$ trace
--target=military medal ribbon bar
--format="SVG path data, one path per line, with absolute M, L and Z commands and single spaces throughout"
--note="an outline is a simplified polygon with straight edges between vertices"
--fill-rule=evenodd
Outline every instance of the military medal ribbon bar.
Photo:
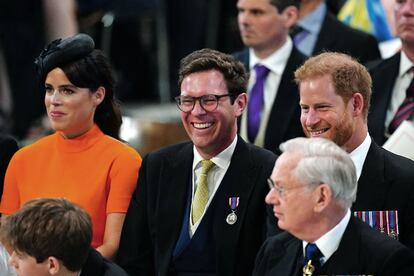
M 386 234 L 391 237 L 398 240 L 399 231 L 398 220 L 398 210 L 386 210 L 384 211 L 354 211 L 354 215 L 363 221 L 367 223 L 372 227 L 378 230 L 382 233 Z

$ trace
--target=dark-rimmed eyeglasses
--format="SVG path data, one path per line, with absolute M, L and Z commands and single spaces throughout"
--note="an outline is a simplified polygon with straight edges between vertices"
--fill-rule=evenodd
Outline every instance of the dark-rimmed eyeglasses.
M 229 96 L 229 97 L 233 97 L 233 95 L 231 94 L 217 95 L 212 94 L 209 94 L 198 97 L 187 96 L 181 95 L 174 98 L 176 102 L 179 109 L 183 112 L 187 113 L 191 112 L 194 108 L 196 101 L 199 101 L 200 105 L 205 111 L 210 112 L 214 111 L 217 109 L 219 101 L 221 98 Z
M 304 185 L 299 185 L 285 188 L 275 184 L 273 180 L 270 178 L 268 178 L 267 181 L 268 185 L 270 190 L 274 189 L 282 199 L 285 196 L 287 191 L 299 188 L 308 187 Z

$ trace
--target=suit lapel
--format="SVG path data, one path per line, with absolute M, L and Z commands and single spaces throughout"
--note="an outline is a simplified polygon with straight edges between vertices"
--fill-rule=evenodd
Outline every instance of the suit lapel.
M 357 218 L 351 217 L 337 250 L 322 267 L 320 273 L 324 275 L 327 274 L 352 274 L 356 272 L 361 272 L 363 268 L 361 261 L 362 259 L 360 255 L 361 249 L 360 238 L 360 234 L 357 230 L 356 219 Z
M 257 175 L 260 171 L 261 167 L 251 161 L 249 148 L 242 138 L 238 136 L 238 142 L 232 157 L 230 165 L 216 193 L 212 202 L 217 210 L 214 218 L 215 232 L 217 239 L 217 252 L 221 256 L 217 258 L 218 262 L 217 267 L 225 269 L 218 274 L 227 275 L 232 275 L 234 268 L 229 265 L 235 264 L 235 258 L 238 253 L 236 249 L 238 248 L 239 238 L 240 230 L 244 223 L 245 216 L 253 190 L 256 185 L 254 185 Z M 229 205 L 229 197 L 239 197 L 239 204 L 236 211 L 237 219 L 236 223 L 231 225 L 226 222 L 227 216 L 231 213 L 231 209 Z
M 286 134 L 289 125 L 294 124 L 300 124 L 299 116 L 295 116 L 295 111 L 298 115 L 300 114 L 299 107 L 299 94 L 297 86 L 294 82 L 294 72 L 303 61 L 300 57 L 301 56 L 297 49 L 294 47 L 289 58 L 281 78 L 277 93 L 269 118 L 265 135 L 265 143 L 264 147 L 273 151 L 277 150 L 280 143 L 287 139 Z
M 373 141 L 372 141 L 362 169 L 361 175 L 358 181 L 357 196 L 356 201 L 353 205 L 352 210 L 361 210 L 365 211 L 372 210 L 382 210 L 384 205 L 387 191 L 387 187 L 385 182 L 384 169 L 384 155 L 381 148 Z
M 389 59 L 383 62 L 371 71 L 373 82 L 373 95 L 371 101 L 372 108 L 370 110 L 368 122 L 370 132 L 376 142 L 382 143 L 384 138 L 385 128 L 384 124 L 386 115 L 393 91 L 395 82 L 399 71 L 400 57 L 400 53 L 397 53 Z
M 184 212 L 187 201 L 187 193 L 189 190 L 189 186 L 191 183 L 193 154 L 192 143 L 187 143 L 176 155 L 168 157 L 160 168 L 160 189 L 158 192 L 158 204 L 159 210 L 155 213 L 159 216 L 156 218 L 158 230 L 157 236 L 159 240 L 158 244 L 161 252 L 169 252 L 163 256 L 171 256 L 176 242 L 179 236 L 184 216 Z
M 242 62 L 245 67 L 246 71 L 248 72 L 250 71 L 249 64 L 249 51 L 247 48 L 240 52 L 237 52 L 234 56 L 241 62 Z M 241 116 L 239 116 L 237 120 L 237 125 L 238 133 L 240 133 L 241 126 L 241 122 L 243 115 Z
M 238 58 L 244 65 L 246 70 L 249 71 L 250 71 L 249 68 L 249 51 L 250 50 L 246 49 L 242 51 L 238 57 Z
M 328 11 L 325 16 L 324 20 L 321 26 L 320 32 L 319 32 L 317 40 L 312 53 L 314 54 L 323 51 L 324 49 L 328 49 L 335 48 L 334 46 L 335 40 L 333 35 L 331 35 L 335 33 L 335 26 L 334 28 L 335 22 L 329 17 L 330 15 Z

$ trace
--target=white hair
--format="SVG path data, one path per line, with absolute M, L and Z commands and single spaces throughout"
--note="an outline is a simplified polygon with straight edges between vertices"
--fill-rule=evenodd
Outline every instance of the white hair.
M 295 175 L 309 185 L 318 185 L 323 183 L 327 185 L 331 188 L 334 198 L 346 208 L 350 208 L 356 197 L 357 184 L 356 169 L 354 163 L 347 153 L 333 142 L 329 140 L 321 138 L 301 138 L 292 139 L 281 144 L 280 148 L 282 152 L 295 153 L 299 153 L 302 157 L 295 169 Z

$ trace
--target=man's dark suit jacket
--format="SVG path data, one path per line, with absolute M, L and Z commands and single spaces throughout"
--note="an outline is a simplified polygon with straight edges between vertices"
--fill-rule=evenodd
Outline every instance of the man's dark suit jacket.
M 312 54 L 315 55 L 324 51 L 331 51 L 345 53 L 354 57 L 360 62 L 365 64 L 369 61 L 380 59 L 381 55 L 378 46 L 378 42 L 374 36 L 352 28 L 339 21 L 334 15 L 329 12 L 327 12 L 324 19 Z
M 117 265 L 108 261 L 98 252 L 94 249 L 91 248 L 89 253 L 85 264 L 82 268 L 80 276 L 128 276 L 128 274 L 121 268 Z
M 384 135 L 385 131 L 385 121 L 386 115 L 392 96 L 395 83 L 398 76 L 401 56 L 401 52 L 399 52 L 387 59 L 382 61 L 371 68 L 370 71 L 373 85 L 372 92 L 371 104 L 368 117 L 368 125 L 370 134 L 374 140 L 380 145 L 384 144 L 386 140 Z
M 357 195 L 356 200 L 352 207 L 352 211 L 368 211 L 391 210 L 398 210 L 399 226 L 399 241 L 414 250 L 414 162 L 406 158 L 394 154 L 380 147 L 374 142 L 372 142 L 365 160 L 358 183 Z M 277 220 L 271 219 L 269 214 L 268 236 L 272 236 L 280 233 L 280 229 L 273 226 Z
M 117 257 L 117 262 L 131 275 L 167 275 L 175 245 L 179 237 L 186 206 L 187 194 L 192 177 L 193 143 L 187 142 L 165 148 L 147 155 L 144 159 L 140 170 L 138 184 L 127 213 L 121 237 L 120 246 Z M 223 205 L 214 218 L 213 242 L 216 246 L 216 270 L 217 275 L 229 276 L 234 275 L 251 275 L 254 264 L 254 258 L 265 238 L 266 212 L 264 199 L 269 189 L 266 183 L 266 178 L 270 175 L 275 162 L 276 156 L 271 152 L 246 143 L 238 136 L 238 141 L 228 169 L 214 197 L 214 204 Z M 233 225 L 226 224 L 226 217 L 230 213 L 229 204 L 229 197 L 240 197 L 237 209 L 238 221 Z
M 372 228 L 368 225 L 358 219 L 351 216 L 350 222 L 348 224 L 337 250 L 320 269 L 316 275 L 350 275 L 405 276 L 414 275 L 414 254 L 405 246 Z M 253 275 L 258 276 L 274 275 L 283 276 L 301 275 L 303 260 L 303 250 L 302 241 L 285 232 L 276 236 L 268 238 L 261 248 L 256 259 L 256 263 Z
M 18 146 L 16 141 L 12 138 L 8 136 L 1 134 L 0 135 L 0 197 L 1 197 L 3 190 L 4 180 L 6 169 L 7 171 L 8 164 L 10 160 L 14 153 L 18 150 Z
M 356 201 L 353 205 L 352 210 L 368 211 L 375 210 L 398 210 L 400 238 L 398 239 L 405 245 L 414 250 L 414 162 L 406 158 L 394 154 L 380 147 L 374 142 L 372 142 L 362 169 L 361 175 L 358 181 L 358 185 Z
M 280 154 L 279 147 L 280 143 L 296 137 L 303 137 L 304 135 L 300 121 L 300 116 L 301 112 L 299 102 L 299 92 L 298 87 L 294 81 L 294 71 L 306 61 L 306 57 L 294 47 L 288 60 L 282 76 L 269 118 L 265 133 L 264 148 Z M 234 56 L 242 62 L 248 70 L 249 68 L 249 53 L 248 48 L 242 51 L 234 54 Z M 241 120 L 241 116 L 239 119 L 239 125 Z

